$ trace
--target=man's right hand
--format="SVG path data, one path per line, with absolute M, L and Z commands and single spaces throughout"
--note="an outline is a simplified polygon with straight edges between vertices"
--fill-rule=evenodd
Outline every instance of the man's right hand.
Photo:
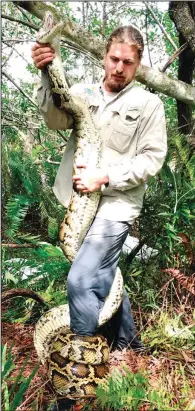
M 55 54 L 53 50 L 50 45 L 51 44 L 43 44 L 35 43 L 32 47 L 31 52 L 31 56 L 33 60 L 35 65 L 38 69 L 42 69 L 45 68 L 46 65 L 52 61 L 55 56 Z

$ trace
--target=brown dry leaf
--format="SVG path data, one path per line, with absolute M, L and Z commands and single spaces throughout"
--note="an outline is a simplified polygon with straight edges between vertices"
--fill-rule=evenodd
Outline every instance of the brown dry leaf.
M 185 361 L 187 362 L 185 363 L 195 363 L 195 358 L 189 357 L 189 355 L 186 355 L 188 354 L 184 352 L 186 351 L 181 350 L 181 352 Z

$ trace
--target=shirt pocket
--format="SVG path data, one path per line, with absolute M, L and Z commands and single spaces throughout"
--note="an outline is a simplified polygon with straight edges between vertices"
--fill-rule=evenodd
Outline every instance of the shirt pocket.
M 130 109 L 123 113 L 115 113 L 112 132 L 108 140 L 107 146 L 121 153 L 124 153 L 128 151 L 131 142 L 132 144 L 133 142 L 133 138 L 135 134 L 139 122 L 140 112 L 138 109 Z

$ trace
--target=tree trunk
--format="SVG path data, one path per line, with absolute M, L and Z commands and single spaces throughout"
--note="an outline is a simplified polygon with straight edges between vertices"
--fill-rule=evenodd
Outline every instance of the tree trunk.
M 178 79 L 185 82 L 186 83 L 192 85 L 193 74 L 195 66 L 195 56 L 189 46 L 179 55 Z M 190 134 L 193 128 L 192 109 L 192 107 L 178 100 L 177 101 L 178 123 L 179 131 L 180 131 L 185 134 Z M 179 37 L 179 42 L 180 46 L 184 44 L 185 40 L 182 34 L 180 32 Z
M 195 2 L 183 2 L 171 1 L 169 5 L 169 13 L 170 17 L 173 21 L 179 33 L 179 45 L 182 46 L 187 40 L 188 46 L 179 56 L 178 79 L 192 86 L 193 74 L 195 66 Z M 178 125 L 179 131 L 185 134 L 190 134 L 193 129 L 192 107 L 177 99 Z

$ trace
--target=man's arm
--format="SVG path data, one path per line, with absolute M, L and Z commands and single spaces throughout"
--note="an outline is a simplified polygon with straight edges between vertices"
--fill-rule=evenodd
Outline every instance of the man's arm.
M 40 111 L 48 128 L 55 130 L 57 129 L 60 130 L 70 129 L 73 128 L 73 120 L 70 114 L 68 114 L 65 110 L 61 110 L 56 107 L 53 101 L 52 95 L 50 87 L 49 80 L 47 74 L 42 71 L 41 76 L 41 84 L 37 92 L 37 97 Z
M 48 63 L 52 62 L 55 56 L 54 52 L 49 44 L 44 45 L 36 43 L 32 46 L 31 55 L 34 63 L 37 68 L 42 70 L 41 75 L 41 84 L 38 90 L 37 95 L 40 111 L 48 128 L 53 129 L 60 129 L 58 130 L 71 129 L 73 126 L 73 120 L 71 116 L 64 110 L 59 110 L 54 104 L 51 91 L 48 77 L 45 71 L 45 69 Z
M 108 163 L 107 173 L 109 180 L 109 188 L 117 189 L 122 191 L 131 189 L 147 181 L 151 177 L 157 174 L 163 164 L 167 150 L 167 141 L 165 117 L 163 105 L 159 98 L 149 100 L 142 115 L 138 139 L 137 148 L 138 155 L 130 159 L 115 165 L 111 165 Z

